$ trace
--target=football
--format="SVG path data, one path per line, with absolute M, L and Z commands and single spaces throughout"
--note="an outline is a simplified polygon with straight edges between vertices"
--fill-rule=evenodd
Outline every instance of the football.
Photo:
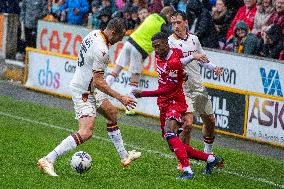
M 87 152 L 81 151 L 77 152 L 72 156 L 72 157 L 70 161 L 71 168 L 76 171 L 76 172 L 81 174 L 89 170 L 92 166 L 92 159 L 90 155 Z

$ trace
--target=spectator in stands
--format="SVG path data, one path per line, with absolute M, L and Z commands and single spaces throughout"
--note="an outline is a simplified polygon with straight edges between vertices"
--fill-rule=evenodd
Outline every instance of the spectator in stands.
M 100 21 L 98 17 L 99 15 L 99 11 L 100 5 L 98 1 L 96 0 L 94 0 L 91 5 L 92 7 L 92 28 L 97 29 L 101 28 L 100 27 Z
M 261 38 L 261 29 L 266 23 L 269 17 L 271 16 L 274 9 L 274 8 L 272 0 L 258 0 L 257 5 L 257 10 L 254 19 L 254 23 L 253 27 L 252 32 L 253 33 L 259 38 Z
M 0 3 L 0 13 L 5 13 L 20 14 L 20 12 L 19 1 L 17 0 L 1 0 Z
M 131 9 L 131 18 L 134 28 L 133 29 L 137 28 L 140 24 L 140 20 L 138 16 L 138 7 L 137 6 L 133 6 Z
M 100 30 L 104 30 L 106 27 L 108 23 L 111 18 L 111 14 L 112 16 L 111 10 L 107 8 L 104 8 L 99 11 L 98 19 L 100 20 L 100 24 L 99 28 Z
M 163 8 L 163 6 L 161 0 L 150 0 L 149 4 L 148 5 L 148 11 L 151 13 L 160 13 Z
M 269 27 L 268 28 L 264 33 L 264 35 L 262 35 L 262 39 L 260 44 L 259 49 L 258 55 L 265 57 L 276 59 L 280 59 L 280 54 L 282 50 L 283 52 L 283 38 L 281 28 L 279 25 L 273 25 Z
M 26 41 L 26 45 L 30 47 L 36 47 L 37 29 L 37 23 L 39 19 L 41 19 L 48 14 L 48 8 L 47 1 L 45 0 L 32 0 L 34 1 L 28 0 L 23 0 L 22 2 L 20 19 L 23 24 L 25 30 L 21 33 L 24 34 L 20 37 L 25 41 Z
M 248 27 L 249 30 L 252 30 L 254 22 L 254 18 L 256 13 L 256 0 L 244 0 L 245 4 L 245 5 L 240 8 L 234 18 L 228 30 L 227 35 L 227 41 L 229 44 L 234 35 L 234 30 L 236 23 L 237 23 L 242 20 L 243 21 L 245 22 Z
M 233 40 L 234 44 L 234 52 L 241 54 L 256 55 L 257 53 L 258 48 L 257 47 L 258 43 L 258 39 L 257 38 L 254 34 L 249 32 L 249 29 L 247 25 L 244 21 L 239 21 L 236 25 L 234 31 L 234 36 Z
M 230 9 L 234 10 L 235 14 L 236 14 L 240 7 L 241 8 L 243 5 L 244 7 L 244 0 L 224 0 L 226 1 L 225 5 L 226 4 L 228 9 Z
M 130 4 L 126 4 L 123 8 L 122 10 L 123 14 L 123 18 L 124 18 L 126 22 L 127 30 L 131 30 L 135 28 L 135 24 L 132 22 L 131 13 L 132 13 L 131 10 L 132 8 Z
M 141 8 L 139 8 L 138 11 L 138 16 L 140 20 L 141 23 L 144 21 L 147 16 L 149 16 L 150 13 L 149 12 L 147 8 L 145 7 L 146 8 L 143 7 Z
M 276 24 L 280 26 L 282 31 L 282 36 L 284 36 L 284 0 L 276 0 L 275 6 L 275 10 L 272 14 L 268 20 L 266 24 L 269 26 L 269 25 Z
M 115 4 L 118 10 L 121 10 L 125 5 L 125 1 L 123 0 L 115 0 Z
M 133 0 L 132 2 L 132 6 L 135 7 L 135 6 L 139 8 L 147 8 L 148 7 L 147 2 L 146 0 Z
M 110 13 L 114 13 L 116 10 L 116 9 L 115 5 L 111 3 L 111 0 L 101 0 L 101 6 L 100 10 L 103 9 L 110 9 L 108 10 Z
M 234 16 L 234 10 L 230 9 L 227 8 L 227 1 L 225 0 L 217 0 L 216 4 L 212 9 L 212 15 L 213 21 L 216 31 L 220 49 L 222 49 L 225 47 L 226 41 L 226 34 L 232 20 L 233 20 Z
M 179 10 L 186 13 L 186 7 L 188 0 L 179 0 L 179 1 L 177 5 L 177 10 Z
M 83 24 L 86 13 L 88 13 L 89 9 L 89 4 L 87 0 L 66 0 L 64 4 L 60 7 L 60 12 L 65 11 L 67 12 L 66 19 L 67 23 L 70 24 L 81 25 Z
M 198 36 L 199 39 L 202 46 L 212 48 L 218 48 L 219 46 L 216 33 L 215 27 L 210 13 L 207 9 L 203 7 L 202 3 L 198 0 L 189 0 L 187 5 L 186 12 L 188 20 L 190 32 Z
M 65 2 L 65 0 L 49 0 L 49 6 L 48 4 L 49 10 L 49 11 L 54 18 L 55 19 L 58 21 L 64 21 L 65 19 L 64 14 L 61 14 L 60 9 L 60 8 Z

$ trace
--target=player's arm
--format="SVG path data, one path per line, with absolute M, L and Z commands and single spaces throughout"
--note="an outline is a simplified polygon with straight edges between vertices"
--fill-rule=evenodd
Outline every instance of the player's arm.
M 222 75 L 223 73 L 223 68 L 216 65 L 211 62 L 206 63 L 202 63 L 201 61 L 201 66 L 202 66 L 207 69 L 211 70 L 218 76 Z
M 115 98 L 121 102 L 126 108 L 131 107 L 129 108 L 133 108 L 137 105 L 136 104 L 135 100 L 130 97 L 126 96 L 124 96 L 115 91 L 109 87 L 109 86 L 104 79 L 104 71 L 93 71 L 93 86 L 106 94 L 114 98 Z
M 175 84 L 171 82 L 167 82 L 169 83 L 165 86 L 167 87 L 161 88 L 156 89 L 158 90 L 146 91 L 137 91 L 139 90 L 133 91 L 133 93 L 136 98 L 145 97 L 157 97 L 173 93 L 175 91 L 178 89 L 178 85 Z
M 185 66 L 186 65 L 194 60 L 196 60 L 202 62 L 207 62 L 209 61 L 205 54 L 198 53 L 194 53 L 196 54 L 191 55 L 181 58 L 180 59 L 181 63 Z
M 158 88 L 157 90 L 147 91 L 134 91 L 133 93 L 136 98 L 145 97 L 157 97 L 170 94 L 177 90 L 179 88 L 180 84 L 178 80 L 178 76 L 177 74 L 181 74 L 180 71 L 181 69 L 182 71 L 182 65 L 177 63 L 172 63 L 174 64 L 168 64 L 168 69 L 169 69 L 171 73 L 176 73 L 176 75 L 175 74 L 171 75 L 168 76 L 167 81 L 163 88 Z

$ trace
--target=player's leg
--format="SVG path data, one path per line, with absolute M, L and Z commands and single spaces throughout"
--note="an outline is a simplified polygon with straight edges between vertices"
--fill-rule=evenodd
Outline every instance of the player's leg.
M 207 154 L 212 154 L 213 152 L 213 145 L 215 137 L 215 118 L 213 114 L 207 115 L 203 114 L 205 115 L 200 115 L 204 124 L 203 128 L 202 129 L 203 136 L 204 140 L 204 152 L 209 153 Z
M 192 169 L 191 169 L 187 154 L 186 149 L 183 143 L 177 135 L 176 133 L 178 128 L 178 125 L 176 120 L 174 119 L 167 119 L 165 123 L 166 129 L 165 138 L 167 141 L 172 150 L 175 154 L 178 160 L 182 165 L 184 173 L 183 171 L 182 175 L 178 176 L 177 179 L 192 179 L 194 176 Z
M 191 134 L 193 126 L 193 113 L 195 110 L 194 111 L 193 101 L 191 97 L 193 95 L 186 89 L 184 89 L 185 93 L 186 105 L 187 103 L 188 107 L 184 116 L 183 117 L 184 123 L 182 128 L 183 130 L 184 131 L 180 133 L 180 137 L 184 144 L 189 144 L 190 142 Z
M 206 153 L 201 151 L 194 148 L 189 145 L 184 144 L 185 147 L 187 152 L 188 157 L 192 159 L 205 161 L 207 162 L 205 170 L 204 169 L 203 174 L 211 174 L 214 168 L 216 167 L 223 168 L 224 166 L 224 161 L 222 157 L 216 156 L 212 154 L 206 154 Z
M 130 45 L 132 45 L 128 42 L 125 42 L 125 43 L 118 56 L 116 60 L 115 59 L 116 64 L 114 69 L 112 70 L 111 74 L 110 74 L 106 77 L 106 81 L 109 86 L 110 86 L 114 83 L 116 76 L 117 78 L 123 68 L 129 65 L 130 59 Z
M 184 122 L 182 126 L 182 131 L 179 135 L 180 139 L 182 140 L 184 144 L 188 144 L 190 143 L 192 128 L 193 128 L 192 123 L 193 125 L 193 114 L 190 112 L 186 112 L 184 116 L 183 115 Z
M 213 144 L 215 137 L 215 118 L 213 114 L 213 110 L 211 101 L 208 96 L 206 92 L 202 93 L 197 93 L 197 95 L 194 95 L 194 107 L 196 111 L 200 116 L 203 122 L 203 126 L 202 130 L 204 141 L 204 152 L 210 154 L 214 153 L 213 152 L 212 150 L 213 148 Z
M 128 95 L 134 98 L 135 98 L 132 93 L 133 90 L 138 90 L 139 88 L 139 84 L 141 75 L 143 68 L 143 59 L 141 53 L 132 45 L 130 48 L 130 62 L 128 71 L 131 73 L 130 85 L 130 89 L 128 93 Z M 131 115 L 135 114 L 135 110 L 133 109 L 129 110 L 126 110 L 126 114 Z
M 95 121 L 96 114 L 95 103 L 94 99 L 92 95 L 87 95 L 85 99 L 83 101 L 83 96 L 80 94 L 76 95 L 73 95 L 72 99 L 73 99 L 76 116 L 76 120 L 77 118 L 79 123 L 79 127 L 78 131 L 72 134 L 66 138 L 53 150 L 46 156 L 42 158 L 37 162 L 40 166 L 48 175 L 53 176 L 57 176 L 57 175 L 54 170 L 53 165 L 57 158 L 62 155 L 74 149 L 79 145 L 83 143 L 87 140 L 91 138 L 93 133 L 93 125 Z
M 185 147 L 183 143 L 177 134 L 178 129 L 179 127 L 178 123 L 182 123 L 182 119 L 181 112 L 183 112 L 183 114 L 186 110 L 186 106 L 184 109 L 181 105 L 174 103 L 170 103 L 169 107 L 160 108 L 160 112 L 163 117 L 164 115 L 165 123 L 165 133 L 164 137 L 168 143 L 170 147 L 170 148 L 175 154 L 178 160 L 182 165 L 183 169 L 183 171 L 182 175 L 178 176 L 177 179 L 191 179 L 195 176 L 194 175 L 191 169 L 187 154 Z
M 113 106 L 107 98 L 107 95 L 99 91 L 96 95 L 96 100 L 98 109 L 97 110 L 99 113 L 107 119 L 107 130 L 109 138 L 110 138 L 114 145 L 121 159 L 122 165 L 125 166 L 129 165 L 133 160 L 137 159 L 141 156 L 141 152 L 137 152 L 133 150 L 128 152 L 125 149 L 121 133 L 119 128 L 117 124 L 117 116 L 118 112 L 116 107 Z

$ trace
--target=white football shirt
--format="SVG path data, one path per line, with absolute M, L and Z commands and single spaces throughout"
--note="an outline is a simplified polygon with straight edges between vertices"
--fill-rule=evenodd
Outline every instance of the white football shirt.
M 170 48 L 177 48 L 181 50 L 182 50 L 184 58 L 186 56 L 188 56 L 198 52 L 204 54 L 204 50 L 202 49 L 201 45 L 197 36 L 192 34 L 188 33 L 187 38 L 183 39 L 178 38 L 175 34 L 170 35 L 168 39 L 168 41 Z M 195 91 L 200 92 L 204 92 L 205 88 L 202 84 L 203 80 L 202 81 L 202 76 L 200 72 L 200 63 L 197 61 L 193 60 L 184 67 L 187 75 L 188 76 L 187 80 L 185 84 L 185 92 L 193 92 Z
M 107 41 L 103 33 L 99 30 L 94 30 L 87 35 L 83 40 L 81 44 L 81 48 L 78 54 L 78 58 L 77 63 L 76 70 L 72 79 L 69 85 L 72 90 L 76 92 L 82 93 L 86 93 L 88 91 L 94 91 L 91 84 L 93 76 L 93 71 L 105 71 L 109 62 L 109 58 L 108 47 Z

